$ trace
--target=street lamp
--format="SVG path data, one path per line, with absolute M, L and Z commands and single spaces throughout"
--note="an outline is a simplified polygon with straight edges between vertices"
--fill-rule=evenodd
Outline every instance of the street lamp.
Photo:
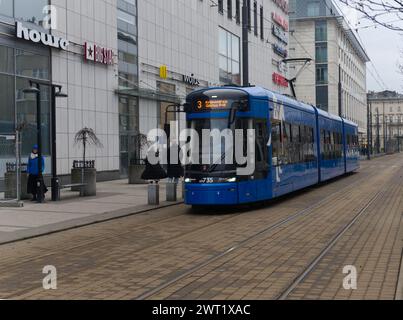
M 46 86 L 50 86 L 52 90 L 51 99 L 51 125 L 52 147 L 51 157 L 52 163 L 52 201 L 58 201 L 60 198 L 59 178 L 57 176 L 57 155 L 56 132 L 56 98 L 66 98 L 69 96 L 62 92 L 62 86 L 58 85 L 54 85 L 44 81 L 34 81 L 30 80 L 30 87 L 22 91 L 25 93 L 29 93 L 36 94 L 37 104 L 37 128 L 38 152 L 38 156 L 40 160 L 42 157 L 42 143 L 41 120 L 40 106 L 41 102 L 40 89 L 40 85 Z M 43 181 L 42 172 L 42 163 L 43 162 L 39 161 L 40 182 L 38 182 L 39 193 L 38 202 L 42 203 L 44 198 L 43 193 L 43 189 L 42 185 Z
M 22 91 L 26 94 L 36 94 L 36 101 L 37 123 L 37 133 L 38 155 L 38 179 L 36 183 L 37 189 L 37 202 L 42 204 L 44 200 L 43 187 L 44 181 L 43 183 L 42 166 L 42 141 L 41 118 L 41 95 L 40 88 L 39 84 L 35 84 L 35 86 L 33 82 L 30 82 L 30 87 Z
M 52 149 L 52 168 L 51 193 L 52 201 L 60 201 L 60 187 L 59 179 L 57 175 L 57 152 L 56 121 L 56 98 L 66 98 L 69 96 L 62 92 L 62 86 L 58 85 L 51 85 L 52 90 L 51 123 Z

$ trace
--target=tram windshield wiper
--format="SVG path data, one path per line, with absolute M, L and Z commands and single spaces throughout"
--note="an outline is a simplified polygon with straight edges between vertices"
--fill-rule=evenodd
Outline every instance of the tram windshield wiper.
M 236 119 L 236 114 L 239 109 L 240 109 L 241 105 L 241 101 L 235 101 L 237 102 L 233 102 L 229 111 L 228 125 L 227 128 L 231 130 L 234 123 L 235 123 Z M 213 172 L 219 166 L 217 165 L 221 165 L 223 160 L 224 160 L 229 149 L 222 152 L 220 160 L 211 166 L 207 173 L 209 173 Z

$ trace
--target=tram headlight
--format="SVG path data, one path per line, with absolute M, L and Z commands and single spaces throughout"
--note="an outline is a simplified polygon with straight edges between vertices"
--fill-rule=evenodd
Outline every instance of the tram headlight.
M 226 180 L 226 181 L 230 183 L 234 183 L 237 182 L 237 178 L 235 176 L 234 178 L 230 178 Z
M 192 179 L 188 178 L 186 178 L 185 181 L 185 183 L 191 183 L 192 181 Z

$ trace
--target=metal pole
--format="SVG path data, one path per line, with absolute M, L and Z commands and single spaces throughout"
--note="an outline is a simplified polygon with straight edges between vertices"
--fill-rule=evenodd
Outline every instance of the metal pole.
M 338 92 L 338 100 L 339 116 L 342 117 L 343 117 L 343 113 L 342 96 L 342 90 L 341 73 L 341 66 L 339 63 L 339 75 Z
M 242 43 L 243 75 L 243 86 L 245 87 L 249 86 L 249 44 L 248 46 L 249 39 L 248 41 L 249 33 L 249 23 L 250 23 L 249 19 L 248 10 L 250 9 L 247 4 L 246 0 L 243 1 L 242 12 Z
M 38 203 L 42 203 L 44 202 L 43 187 L 43 178 L 42 169 L 43 171 L 42 162 L 42 142 L 41 109 L 41 100 L 40 85 L 36 84 L 39 91 L 36 93 L 37 99 L 37 133 L 38 155 L 38 170 L 37 191 L 37 201 Z
M 16 151 L 16 172 L 17 184 L 16 182 L 17 190 L 17 201 L 21 201 L 21 163 L 20 144 L 20 132 L 18 128 L 16 131 L 15 143 Z
M 51 184 L 52 192 L 52 201 L 59 201 L 60 199 L 59 180 L 57 176 L 57 148 L 56 139 L 57 141 L 56 134 L 56 87 L 52 85 L 51 90 L 52 95 L 51 100 L 51 135 L 52 143 L 51 148 L 52 170 L 52 180 Z
M 380 152 L 380 121 L 379 117 L 380 117 L 379 113 L 379 109 L 377 109 L 377 154 L 381 153 Z
M 370 145 L 370 132 L 371 128 L 370 112 L 370 107 L 371 109 L 370 103 L 371 102 L 367 101 L 367 135 L 367 159 L 370 160 L 371 160 Z

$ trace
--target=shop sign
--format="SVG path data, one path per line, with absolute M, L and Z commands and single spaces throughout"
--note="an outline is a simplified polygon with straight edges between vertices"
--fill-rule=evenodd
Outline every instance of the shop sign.
M 108 65 L 113 65 L 114 63 L 113 58 L 114 54 L 113 50 L 102 47 L 99 46 L 92 43 L 87 43 L 86 41 L 85 46 L 85 58 L 87 61 L 91 61 L 97 63 Z
M 289 13 L 289 7 L 288 0 L 272 0 L 282 11 L 288 15 Z
M 284 58 L 287 58 L 288 56 L 288 51 L 285 49 L 276 44 L 273 44 L 272 47 L 273 47 L 273 51 L 278 55 Z
M 289 84 L 286 78 L 283 76 L 277 73 L 273 73 L 273 82 L 278 85 L 284 87 L 288 87 L 289 85 Z
M 162 65 L 161 67 L 160 65 L 159 71 L 159 75 L 161 79 L 167 79 L 168 77 L 168 69 L 166 65 Z
M 288 44 L 288 38 L 286 32 L 284 31 L 279 27 L 275 25 L 273 25 L 272 30 L 273 35 L 285 44 Z
M 193 74 L 190 76 L 186 75 L 182 75 L 182 78 L 183 82 L 189 84 L 193 86 L 199 86 L 201 81 L 196 78 L 195 78 Z
M 288 20 L 275 12 L 273 12 L 272 15 L 272 20 L 276 23 L 282 28 L 286 31 L 288 31 L 289 27 L 289 23 Z
M 69 45 L 69 41 L 65 39 L 46 33 L 34 29 L 30 29 L 26 27 L 20 22 L 16 22 L 16 37 L 20 39 L 24 39 L 31 42 L 36 43 L 40 43 L 46 46 L 64 50 L 68 50 L 67 49 Z

